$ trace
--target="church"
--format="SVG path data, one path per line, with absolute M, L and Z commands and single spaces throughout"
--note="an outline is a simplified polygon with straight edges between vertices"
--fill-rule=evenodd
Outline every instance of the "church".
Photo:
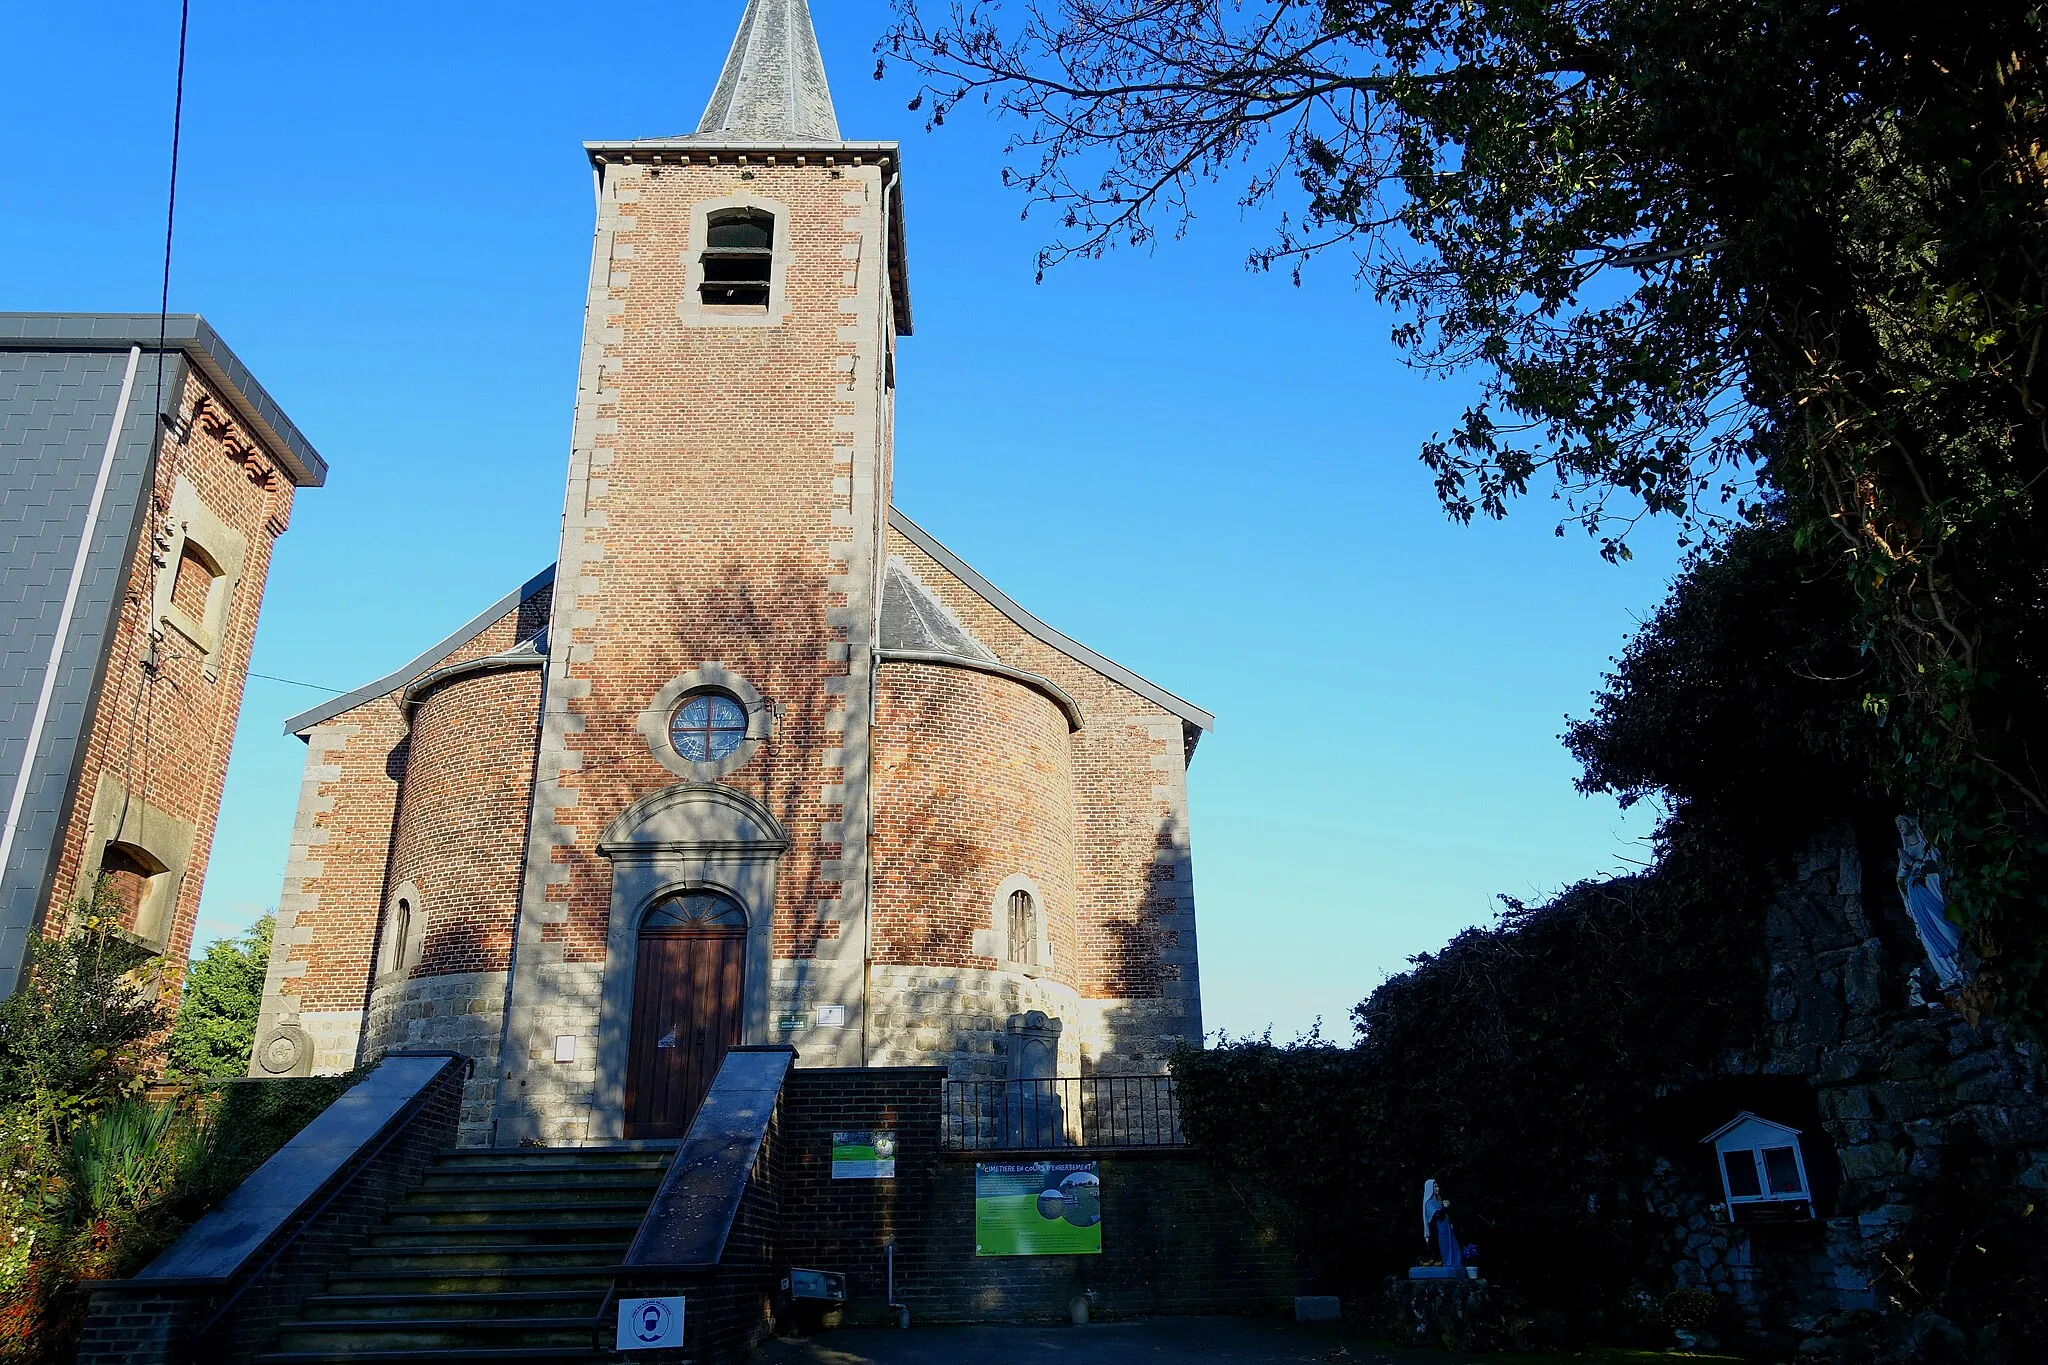
M 596 187 L 596 218 L 558 560 L 399 669 L 286 722 L 309 748 L 250 1074 L 340 1073 L 394 1050 L 453 1049 L 473 1059 L 459 1130 L 467 1146 L 602 1144 L 680 1136 L 730 1046 L 789 1043 L 804 1067 L 944 1066 L 955 1079 L 1157 1073 L 1175 1045 L 1202 1037 L 1186 772 L 1210 714 L 1076 642 L 1005 595 L 891 502 L 896 345 L 913 330 L 899 144 L 842 138 L 805 0 L 752 0 L 695 134 L 585 144 Z

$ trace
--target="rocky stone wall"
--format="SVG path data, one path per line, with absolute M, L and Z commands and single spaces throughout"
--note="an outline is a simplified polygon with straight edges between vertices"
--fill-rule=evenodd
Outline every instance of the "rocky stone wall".
M 1987 1200 L 2048 1204 L 2048 1108 L 2037 1054 L 2013 1035 L 1936 994 L 1916 937 L 1898 902 L 1881 848 L 1861 849 L 1846 825 L 1814 843 L 1771 908 L 1767 921 L 1771 1029 L 1766 1056 L 1730 1060 L 1730 1074 L 1805 1078 L 1821 1121 L 1801 1138 L 1809 1169 L 1840 1176 L 1834 1191 L 1819 1190 L 1815 1220 L 1782 1225 L 1732 1226 L 1719 1206 L 1720 1191 L 1675 1162 L 1662 1162 L 1647 1191 L 1653 1209 L 1672 1226 L 1674 1280 L 1715 1290 L 1745 1332 L 1820 1359 L 2014 1359 L 1975 1325 L 1957 1326 L 1937 1312 L 1940 1286 L 1916 1283 L 1910 1256 L 1916 1221 L 1954 1214 L 1946 1179 L 1965 1179 Z

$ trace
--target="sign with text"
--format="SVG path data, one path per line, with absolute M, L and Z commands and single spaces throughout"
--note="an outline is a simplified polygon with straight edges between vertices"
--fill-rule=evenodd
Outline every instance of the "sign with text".
M 832 1179 L 837 1180 L 860 1180 L 893 1179 L 896 1173 L 896 1140 L 893 1131 L 835 1131 L 832 1135 Z
M 1101 1187 L 1097 1162 L 977 1163 L 975 1179 L 975 1235 L 977 1256 L 1084 1255 L 1101 1253 Z

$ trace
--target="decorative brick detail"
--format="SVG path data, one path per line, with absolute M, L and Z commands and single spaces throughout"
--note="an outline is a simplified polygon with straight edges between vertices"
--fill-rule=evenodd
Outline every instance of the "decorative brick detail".
M 189 953 L 274 541 L 288 521 L 295 487 L 275 472 L 276 458 L 234 420 L 224 395 L 196 370 L 174 360 L 169 371 L 184 374 L 182 387 L 165 396 L 169 422 L 157 467 L 153 510 L 147 511 L 109 649 L 105 677 L 91 720 L 43 924 L 45 934 L 60 935 L 70 926 L 69 908 L 100 870 L 85 860 L 104 843 L 106 830 L 94 837 L 92 802 L 103 777 L 155 812 L 192 829 L 192 840 L 161 942 L 162 961 L 182 965 Z M 214 628 L 194 625 L 173 599 L 183 537 L 174 510 L 205 520 L 243 551 L 220 590 L 227 595 Z M 167 606 L 183 626 L 165 620 Z

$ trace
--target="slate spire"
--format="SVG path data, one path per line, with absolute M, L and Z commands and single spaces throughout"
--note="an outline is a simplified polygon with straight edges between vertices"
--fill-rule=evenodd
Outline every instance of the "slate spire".
M 697 130 L 698 134 L 764 141 L 837 142 L 840 136 L 822 58 L 805 0 L 749 0 L 718 83 Z

